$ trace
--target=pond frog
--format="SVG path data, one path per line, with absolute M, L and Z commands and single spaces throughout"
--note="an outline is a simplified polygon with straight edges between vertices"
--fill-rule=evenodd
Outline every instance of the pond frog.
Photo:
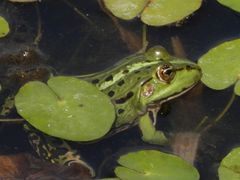
M 200 69 L 196 64 L 185 59 L 181 59 L 171 56 L 162 46 L 156 46 L 143 53 L 138 53 L 124 59 L 113 67 L 101 72 L 87 75 L 78 76 L 78 78 L 85 80 L 92 83 L 102 92 L 109 96 L 115 108 L 116 119 L 112 128 L 108 134 L 105 137 L 112 135 L 118 132 L 129 128 L 139 123 L 143 136 L 143 140 L 157 144 L 165 143 L 166 139 L 163 132 L 155 130 L 156 119 L 156 115 L 162 104 L 163 103 L 179 96 L 191 89 L 197 83 L 201 77 L 201 73 Z M 29 140 L 39 156 L 55 163 L 65 164 L 80 163 L 91 169 L 86 162 L 82 162 L 80 155 L 76 154 L 71 148 L 66 141 L 48 136 L 28 126 L 26 128 L 29 133 Z M 150 117 L 151 112 L 153 116 L 153 121 Z

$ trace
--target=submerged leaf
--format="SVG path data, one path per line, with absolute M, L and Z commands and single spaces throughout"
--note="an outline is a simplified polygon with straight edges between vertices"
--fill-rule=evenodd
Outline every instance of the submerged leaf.
M 8 22 L 2 17 L 0 15 L 0 38 L 3 37 L 5 37 L 9 32 L 10 31 Z
M 24 85 L 19 91 L 15 99 L 15 103 L 18 113 L 31 124 L 36 128 L 47 134 L 69 140 L 76 141 L 90 141 L 104 136 L 110 129 L 115 118 L 115 113 L 114 108 L 109 98 L 105 94 L 100 91 L 93 85 L 85 81 L 76 78 L 60 76 L 58 77 L 54 77 L 48 80 L 47 84 L 37 81 L 32 81 Z
M 239 180 L 240 178 L 240 147 L 233 149 L 221 162 L 218 170 L 219 178 L 221 180 Z
M 209 87 L 213 89 L 220 90 L 224 89 L 234 84 L 238 81 L 239 81 L 240 73 L 240 39 L 235 39 L 237 40 L 228 41 L 221 44 L 216 47 L 215 47 L 210 50 L 199 59 L 198 63 L 202 70 L 203 74 L 202 78 L 202 82 Z M 235 93 L 239 95 L 239 83 L 237 83 L 235 89 Z
M 240 1 L 238 0 L 216 0 L 223 5 L 228 7 L 236 11 L 240 12 Z
M 199 175 L 197 170 L 185 161 L 178 157 L 170 154 L 163 153 L 159 151 L 153 150 L 141 150 L 141 151 L 129 153 L 120 157 L 118 161 L 121 166 L 118 166 L 115 170 L 116 175 L 123 180 L 161 180 L 171 179 L 184 180 L 195 180 L 199 179 Z

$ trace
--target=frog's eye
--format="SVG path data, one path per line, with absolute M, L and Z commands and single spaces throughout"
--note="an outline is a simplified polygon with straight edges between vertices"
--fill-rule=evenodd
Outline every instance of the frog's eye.
M 157 76 L 161 82 L 162 81 L 168 83 L 174 78 L 175 74 L 175 72 L 173 68 L 170 64 L 165 64 L 162 66 L 158 67 L 157 72 Z

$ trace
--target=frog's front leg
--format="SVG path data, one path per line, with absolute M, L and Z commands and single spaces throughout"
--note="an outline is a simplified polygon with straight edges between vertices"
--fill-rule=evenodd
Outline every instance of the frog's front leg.
M 34 150 L 41 159 L 44 159 L 52 163 L 56 163 L 58 164 L 70 166 L 71 164 L 76 163 L 81 165 L 88 169 L 89 172 L 91 176 L 94 176 L 95 174 L 94 170 L 87 163 L 82 160 L 79 154 L 77 154 L 77 151 L 71 148 L 69 144 L 65 141 L 61 139 L 52 137 L 47 135 L 45 135 L 41 132 L 39 132 L 34 128 L 28 124 L 24 124 L 24 128 L 28 135 L 28 138 L 31 145 Z
M 153 118 L 154 118 L 153 122 L 149 115 L 149 112 L 144 115 L 140 117 L 139 124 L 140 129 L 142 133 L 142 140 L 149 143 L 154 144 L 162 145 L 166 143 L 168 140 L 162 131 L 158 130 L 157 131 L 155 127 L 156 119 L 156 112 L 153 112 Z

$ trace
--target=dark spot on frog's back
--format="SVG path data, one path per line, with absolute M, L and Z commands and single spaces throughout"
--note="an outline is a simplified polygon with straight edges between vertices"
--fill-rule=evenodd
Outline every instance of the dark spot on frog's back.
M 115 103 L 118 104 L 122 104 L 129 100 L 134 94 L 134 93 L 130 91 L 131 92 L 128 92 L 126 96 L 123 97 L 115 100 Z
M 146 69 L 151 69 L 152 66 L 147 66 Z
M 124 71 L 123 69 L 123 74 L 126 74 L 130 72 L 128 71 L 130 70 L 126 69 Z
M 123 109 L 118 109 L 118 114 L 122 114 L 125 110 Z
M 117 86 L 122 86 L 125 82 L 126 81 L 122 80 L 117 83 L 119 85 Z
M 113 76 L 112 75 L 108 76 L 105 80 L 106 81 L 112 81 L 113 80 Z
M 108 94 L 109 97 L 113 97 L 115 93 L 114 91 L 109 91 Z
M 92 84 L 96 84 L 99 83 L 99 79 L 94 79 L 90 82 L 92 82 Z

